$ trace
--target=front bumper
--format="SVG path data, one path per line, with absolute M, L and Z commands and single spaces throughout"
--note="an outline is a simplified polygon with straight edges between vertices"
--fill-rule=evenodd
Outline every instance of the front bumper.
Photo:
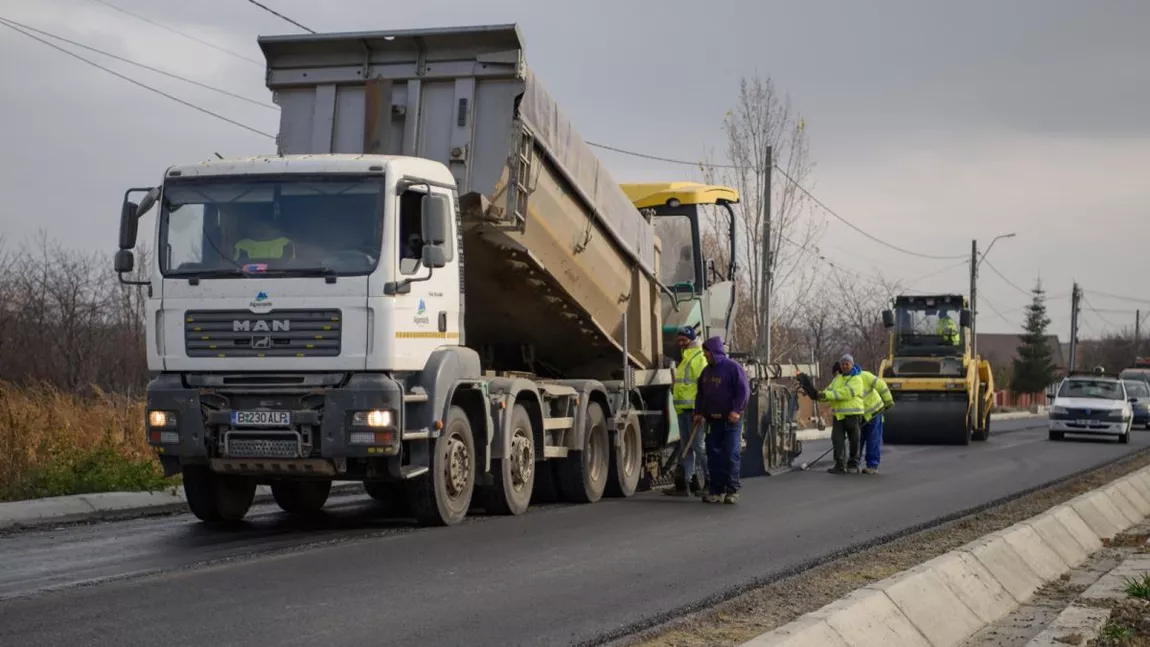
M 1137 425 L 1145 425 L 1150 424 L 1150 409 L 1135 409 L 1133 413 L 1133 423 Z
M 403 397 L 402 385 L 384 374 L 312 374 L 267 377 L 163 374 L 152 380 L 147 389 L 148 437 L 168 473 L 178 472 L 182 464 L 208 464 L 214 471 L 333 477 L 339 474 L 382 471 L 397 476 L 402 453 Z M 268 410 L 291 412 L 291 427 L 232 427 L 231 413 L 240 410 Z M 353 413 L 374 410 L 391 411 L 391 428 L 353 428 Z M 151 412 L 164 412 L 169 419 L 165 426 L 154 427 Z M 372 444 L 352 444 L 353 431 L 362 440 L 364 433 L 374 433 Z
M 1072 434 L 1093 435 L 1121 435 L 1126 433 L 1130 421 L 1106 421 L 1092 420 L 1086 421 L 1050 419 L 1049 424 L 1049 431 Z

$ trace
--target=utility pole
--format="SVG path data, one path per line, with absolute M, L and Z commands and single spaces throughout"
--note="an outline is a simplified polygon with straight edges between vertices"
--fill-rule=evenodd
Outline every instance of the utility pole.
M 970 321 L 971 355 L 973 361 L 978 361 L 977 348 L 977 285 L 979 261 L 977 240 L 972 238 L 970 277 Z M 973 409 L 975 425 L 977 426 L 980 416 L 980 395 L 975 393 L 973 399 Z
M 773 164 L 773 147 L 767 144 L 765 153 L 764 184 L 762 202 L 763 238 L 761 247 L 762 257 L 762 270 L 760 274 L 760 292 L 759 353 L 764 363 L 771 364 L 771 332 L 772 316 L 770 299 L 773 276 L 771 265 L 772 244 L 771 207 Z
M 1077 365 L 1078 335 L 1078 323 L 1080 308 L 1081 291 L 1076 281 L 1072 288 L 1070 347 L 1069 370 L 1072 371 L 1076 369 Z
M 1140 309 L 1136 311 L 1134 331 L 1134 355 L 1136 357 L 1141 355 L 1141 341 L 1140 337 L 1141 321 L 1141 314 Z

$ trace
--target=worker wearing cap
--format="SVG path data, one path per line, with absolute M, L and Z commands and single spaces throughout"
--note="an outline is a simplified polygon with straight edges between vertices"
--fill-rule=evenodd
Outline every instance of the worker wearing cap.
M 844 474 L 848 472 L 857 472 L 859 463 L 861 425 L 865 411 L 863 400 L 864 385 L 860 375 L 861 371 L 854 363 L 853 357 L 845 353 L 838 363 L 838 372 L 826 389 L 819 393 L 819 401 L 829 403 L 834 419 L 832 430 L 832 442 L 834 458 L 834 466 L 827 471 L 834 474 Z M 849 456 L 846 445 L 849 441 Z
M 860 370 L 859 376 L 863 384 L 863 401 L 864 411 L 861 432 L 862 453 L 866 466 L 861 472 L 865 474 L 873 474 L 877 473 L 881 455 L 883 412 L 895 405 L 888 386 L 881 377 L 868 371 Z
M 959 342 L 958 331 L 954 321 L 946 312 L 939 315 L 936 334 L 942 336 L 944 344 L 948 345 L 957 346 Z
M 742 415 L 749 400 L 750 392 L 747 377 L 741 365 L 726 356 L 721 337 L 716 336 L 708 339 L 702 345 L 707 364 L 700 376 L 694 410 L 694 423 L 708 425 L 705 443 L 708 461 L 709 487 L 702 500 L 706 503 L 737 503 L 740 485 L 742 430 Z
M 677 333 L 676 340 L 681 351 L 681 358 L 675 369 L 675 379 L 672 389 L 673 404 L 677 415 L 680 437 L 681 466 L 683 481 L 671 489 L 664 490 L 664 494 L 675 496 L 687 496 L 691 494 L 702 494 L 707 482 L 707 462 L 704 440 L 706 434 L 704 429 L 698 429 L 691 447 L 684 447 L 691 433 L 698 381 L 706 365 L 706 360 L 693 326 L 684 326 Z M 703 478 L 698 478 L 700 472 Z

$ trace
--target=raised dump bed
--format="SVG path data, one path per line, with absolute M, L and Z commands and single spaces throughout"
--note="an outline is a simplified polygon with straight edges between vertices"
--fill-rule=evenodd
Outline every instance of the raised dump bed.
M 282 110 L 278 145 L 280 154 L 361 153 L 418 156 L 447 163 L 459 186 L 463 228 L 466 344 L 482 352 L 490 368 L 532 371 L 543 375 L 606 378 L 621 369 L 624 341 L 635 366 L 652 369 L 661 362 L 660 285 L 655 276 L 660 250 L 652 227 L 605 170 L 525 64 L 521 34 L 515 25 L 442 29 L 264 37 L 258 39 L 267 61 L 267 84 Z

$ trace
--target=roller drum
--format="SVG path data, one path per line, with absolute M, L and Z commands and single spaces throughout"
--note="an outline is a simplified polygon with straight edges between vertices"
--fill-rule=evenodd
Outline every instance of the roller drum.
M 969 444 L 971 434 L 968 418 L 968 400 L 965 392 L 953 394 L 919 393 L 894 393 L 895 407 L 883 414 L 883 443 L 888 444 Z

